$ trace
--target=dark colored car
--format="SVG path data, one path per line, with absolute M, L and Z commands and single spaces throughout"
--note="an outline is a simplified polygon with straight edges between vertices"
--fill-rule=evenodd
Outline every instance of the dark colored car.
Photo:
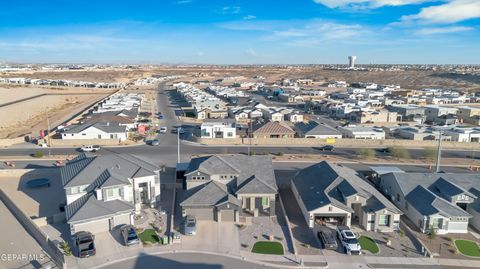
M 320 230 L 317 235 L 321 242 L 324 248 L 327 249 L 336 250 L 338 247 L 335 234 L 333 231 L 329 230 Z
M 50 179 L 46 178 L 40 178 L 38 179 L 33 179 L 27 182 L 26 185 L 27 188 L 35 188 L 50 187 Z
M 160 118 L 158 119 L 164 119 L 164 116 L 162 115 L 157 116 Z
M 384 153 L 389 153 L 390 152 L 389 148 L 380 148 L 376 150 L 379 152 Z
M 77 233 L 74 236 L 75 240 L 75 244 L 77 248 L 78 252 L 78 257 L 83 258 L 84 258 L 96 255 L 96 250 L 94 242 L 94 236 L 89 232 L 82 231 Z
M 126 246 L 130 246 L 132 245 L 139 244 L 140 242 L 139 238 L 135 229 L 132 225 L 126 225 L 121 227 L 121 231 L 122 237 Z
M 324 151 L 332 151 L 334 150 L 334 146 L 330 145 L 327 145 L 320 147 L 319 150 Z

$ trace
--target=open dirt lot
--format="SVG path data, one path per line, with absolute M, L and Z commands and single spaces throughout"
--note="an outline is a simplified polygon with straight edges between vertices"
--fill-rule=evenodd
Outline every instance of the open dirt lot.
M 0 127 L 0 138 L 12 138 L 28 134 L 38 135 L 40 129 L 47 129 L 47 114 L 52 128 L 61 123 L 70 117 L 113 92 L 112 90 L 98 89 L 80 89 L 74 88 L 56 89 L 52 89 L 37 87 L 20 87 L 6 88 L 0 87 Z M 36 97 L 28 100 L 21 100 L 30 97 Z M 18 101 L 17 103 L 7 103 Z

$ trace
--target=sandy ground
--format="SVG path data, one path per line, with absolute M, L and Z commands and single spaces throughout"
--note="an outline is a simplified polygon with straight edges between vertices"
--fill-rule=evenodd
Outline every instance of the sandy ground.
M 42 96 L 5 106 L 0 108 L 0 138 L 12 138 L 31 133 L 38 136 L 39 130 L 48 128 L 46 119 L 48 114 L 52 128 L 61 123 L 72 115 L 80 111 L 104 97 L 113 92 L 112 90 L 94 89 L 79 89 L 75 88 L 71 89 L 54 89 L 38 88 L 20 87 L 18 88 L 0 88 L 0 104 L 3 104 L 36 95 L 46 93 L 47 95 Z

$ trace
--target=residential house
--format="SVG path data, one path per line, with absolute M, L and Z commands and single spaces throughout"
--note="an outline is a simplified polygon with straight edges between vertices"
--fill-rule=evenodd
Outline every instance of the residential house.
M 342 134 L 336 129 L 327 125 L 313 121 L 307 123 L 303 123 L 303 122 L 295 124 L 295 129 L 297 133 L 297 136 L 304 138 L 330 139 L 342 139 Z
M 457 113 L 460 123 L 466 123 L 471 124 L 475 126 L 479 126 L 480 124 L 480 108 L 476 107 L 458 107 Z
M 65 166 L 60 169 L 62 183 L 65 191 L 66 204 L 65 208 L 66 220 L 70 227 L 70 231 L 72 235 L 79 231 L 87 231 L 93 233 L 97 233 L 109 231 L 120 225 L 134 223 L 134 214 L 140 212 L 142 206 L 155 207 L 160 198 L 160 188 L 159 167 L 133 156 L 113 154 L 98 156 L 82 153 L 72 160 L 67 162 Z
M 467 233 L 469 222 L 478 230 L 480 227 L 480 202 L 478 198 L 480 193 L 480 176 L 476 174 L 446 173 L 389 173 L 381 176 L 380 185 L 382 192 L 390 198 L 393 203 L 403 210 L 405 214 L 422 232 L 427 233 L 433 228 L 438 234 L 455 233 Z
M 186 195 L 180 204 L 183 216 L 188 215 L 194 215 L 199 220 L 210 220 L 239 222 L 242 218 L 262 216 L 275 216 L 275 204 L 277 193 L 277 187 L 271 158 L 266 156 L 225 155 L 212 155 L 214 156 L 201 157 L 192 159 L 185 174 L 185 181 Z
M 375 140 L 380 139 L 385 139 L 385 135 L 386 135 L 384 130 L 380 128 L 370 127 L 344 126 L 346 127 L 339 127 L 338 129 L 342 134 L 344 138 L 363 139 L 371 139 Z
M 299 205 L 306 222 L 310 228 L 314 228 L 315 224 L 319 224 L 332 223 L 336 225 L 358 225 L 367 231 L 390 232 L 399 229 L 400 216 L 402 212 L 370 184 L 358 176 L 358 175 L 353 169 L 324 161 L 310 166 L 299 171 L 294 177 L 291 184 L 292 191 Z
M 231 119 L 215 120 L 217 119 L 205 119 L 201 126 L 201 138 L 236 138 L 236 127 L 235 120 Z
M 265 123 L 262 121 L 258 121 L 252 126 L 253 130 L 253 137 L 256 138 L 294 138 L 295 132 L 291 127 L 284 122 L 280 122 L 272 121 Z
M 88 123 L 68 126 L 62 134 L 62 139 L 68 140 L 95 139 L 114 139 L 119 141 L 123 141 L 127 140 L 127 125 L 120 125 L 119 123 L 101 122 L 95 123 Z

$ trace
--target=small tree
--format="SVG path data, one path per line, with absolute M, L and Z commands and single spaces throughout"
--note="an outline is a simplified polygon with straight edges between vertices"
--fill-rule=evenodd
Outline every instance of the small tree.
M 65 256 L 69 256 L 72 255 L 72 252 L 70 247 L 68 243 L 66 242 L 61 242 L 60 244 L 60 248 L 62 249 L 65 254 Z
M 423 152 L 424 158 L 429 159 L 435 159 L 437 155 L 437 151 L 438 152 L 436 148 L 425 148 Z
M 44 154 L 43 152 L 35 152 L 33 155 L 33 157 L 37 158 L 41 158 L 45 155 Z
M 436 238 L 437 233 L 436 229 L 435 229 L 432 224 L 429 229 L 428 238 L 429 236 L 430 241 L 431 241 Z
M 361 159 L 366 159 L 375 157 L 375 151 L 373 149 L 367 148 L 361 148 L 357 150 L 357 156 Z
M 389 147 L 388 150 L 390 152 L 391 156 L 395 158 L 410 159 L 410 154 L 407 149 L 406 149 L 402 147 Z

